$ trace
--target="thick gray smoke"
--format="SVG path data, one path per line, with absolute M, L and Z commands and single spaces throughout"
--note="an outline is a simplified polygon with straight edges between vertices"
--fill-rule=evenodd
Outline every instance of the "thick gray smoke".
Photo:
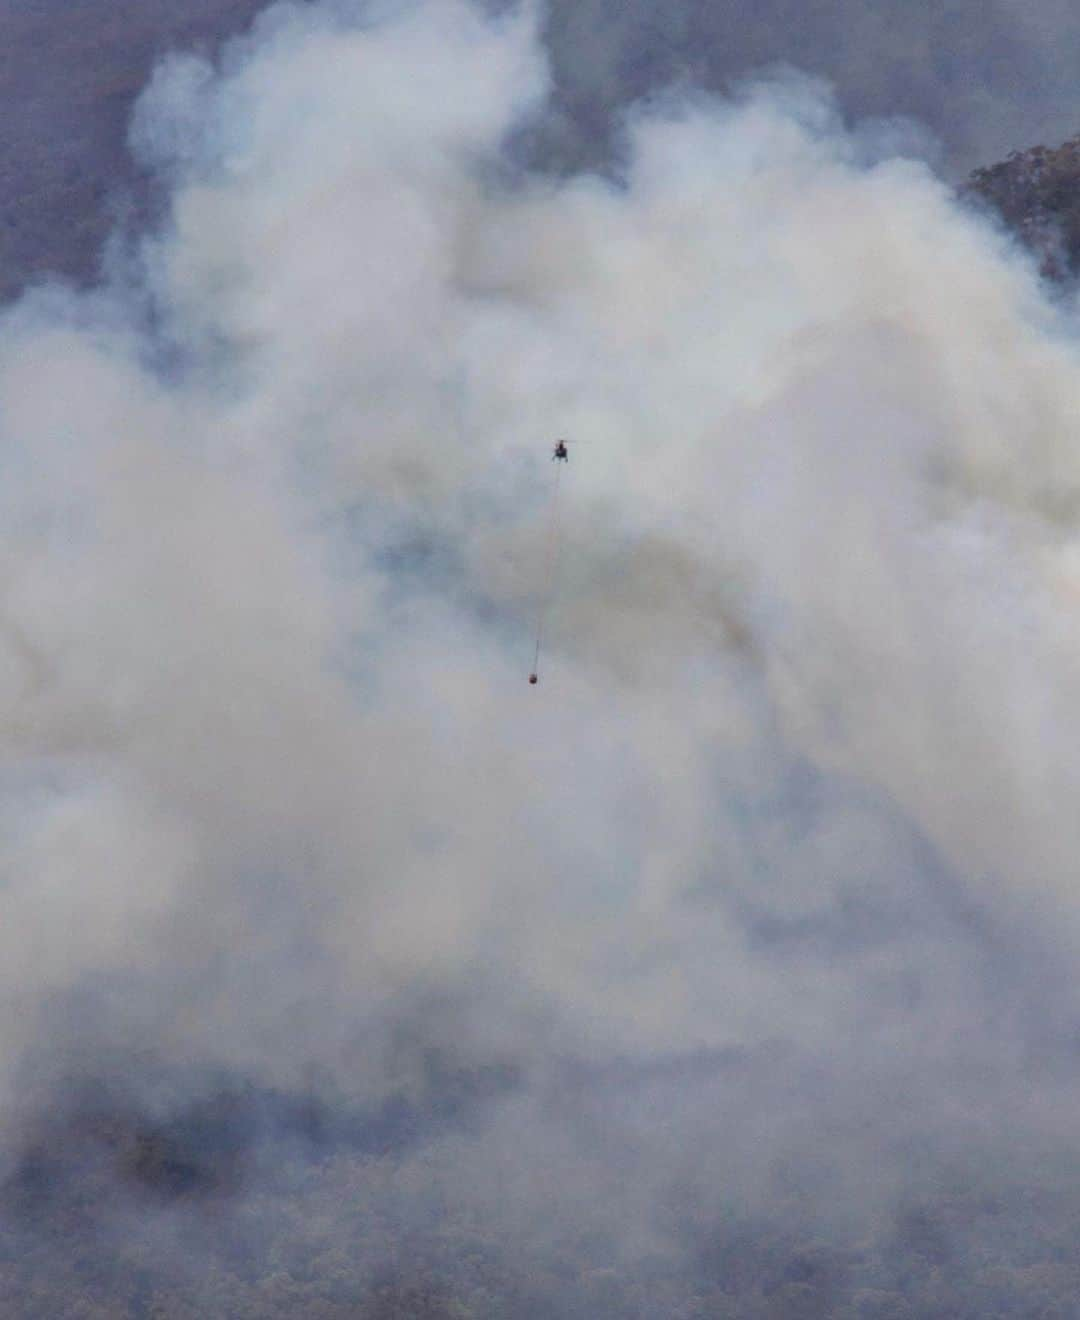
M 24 298 L 0 322 L 0 601 L 2 1101 L 10 1168 L 39 1117 L 92 1083 L 158 1116 L 203 1097 L 213 1077 L 375 1114 L 398 1102 L 444 1123 L 470 1109 L 466 1135 L 435 1131 L 408 1193 L 428 1208 L 451 1201 L 537 1254 L 556 1231 L 605 1232 L 630 1259 L 677 1237 L 670 1202 L 699 1227 L 730 1203 L 748 1215 L 885 1217 L 918 1192 L 940 1148 L 952 1159 L 1064 1148 L 1077 1137 L 1075 1033 L 1080 685 L 1079 356 L 1070 309 L 1047 306 L 1030 265 L 874 126 L 848 131 L 824 88 L 788 74 L 728 101 L 687 94 L 635 115 L 624 179 L 506 180 L 500 149 L 547 93 L 534 13 L 491 19 L 449 0 L 381 15 L 347 4 L 275 7 L 217 68 L 190 57 L 164 63 L 139 104 L 131 141 L 172 190 L 168 221 L 92 296 L 52 288 Z M 563 548 L 540 687 L 527 687 L 555 435 L 575 442 L 563 489 Z

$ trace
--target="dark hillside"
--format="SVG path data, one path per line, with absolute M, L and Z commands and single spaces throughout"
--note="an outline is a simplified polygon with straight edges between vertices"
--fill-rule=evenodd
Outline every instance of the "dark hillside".
M 1039 257 L 1044 274 L 1056 280 L 1073 279 L 1080 270 L 1080 139 L 1078 135 L 1053 150 L 1041 145 L 1025 151 L 1013 152 L 1002 162 L 974 171 L 965 190 L 968 196 L 980 198 L 998 212 L 1006 225 L 1024 241 Z

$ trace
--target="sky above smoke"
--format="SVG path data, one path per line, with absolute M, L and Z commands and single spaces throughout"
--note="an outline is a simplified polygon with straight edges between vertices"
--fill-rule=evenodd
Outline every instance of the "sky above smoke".
M 628 102 L 672 81 L 726 90 L 753 70 L 783 62 L 835 84 L 845 113 L 854 118 L 910 116 L 927 126 L 939 141 L 935 159 L 947 172 L 960 174 L 1042 141 L 1048 145 L 1074 135 L 1080 126 L 1080 108 L 1074 74 L 1080 52 L 1080 18 L 1065 0 L 952 0 L 929 7 L 901 0 L 803 0 L 730 0 L 702 5 L 691 0 L 627 0 L 615 6 L 602 0 L 552 0 L 544 32 L 552 54 L 559 94 L 555 112 L 540 137 L 549 147 L 574 159 L 593 159 L 611 115 Z
M 1080 130 L 1080 97 L 1074 72 L 1080 62 L 1080 17 L 1066 0 L 954 0 L 929 6 L 901 0 L 712 0 L 549 0 L 538 24 L 552 71 L 551 101 L 516 137 L 517 158 L 559 175 L 608 163 L 622 154 L 622 118 L 627 105 L 672 86 L 707 88 L 726 96 L 764 68 L 789 65 L 836 86 L 839 105 L 850 121 L 876 118 L 887 132 L 900 115 L 920 124 L 917 136 L 907 125 L 908 151 L 915 147 L 950 180 L 1038 143 L 1055 145 Z M 124 134 L 133 101 L 157 58 L 172 48 L 211 51 L 250 22 L 266 0 L 82 0 L 74 8 L 54 0 L 0 0 L 0 89 L 9 123 L 0 143 L 0 300 L 7 301 L 29 282 L 55 272 L 87 282 L 97 276 L 99 251 L 118 216 L 146 213 L 145 181 L 124 152 Z M 483 0 L 488 10 L 506 10 L 510 0 Z
M 4 1129 L 15 1142 L 26 1110 L 88 1072 L 136 1073 L 148 1057 L 193 1080 L 221 1069 L 264 1085 L 371 1100 L 423 1089 L 422 1050 L 434 1044 L 464 1070 L 511 1064 L 523 1083 L 490 1117 L 483 1150 L 519 1164 L 510 1214 L 535 1227 L 541 1188 L 522 1171 L 556 1163 L 575 1214 L 618 1213 L 644 1233 L 645 1209 L 611 1188 L 614 1170 L 642 1158 L 642 1202 L 667 1178 L 704 1178 L 763 1201 L 781 1152 L 819 1160 L 825 1132 L 846 1131 L 833 1174 L 853 1197 L 889 1199 L 901 1174 L 881 1151 L 908 1131 L 967 1142 L 1022 1130 L 1050 1144 L 1076 1136 L 1073 962 L 1080 945 L 1077 719 L 1080 715 L 1080 469 L 1073 444 L 1080 366 L 1071 307 L 1047 304 L 1030 265 L 876 123 L 846 129 L 825 88 L 788 72 L 722 100 L 687 92 L 633 114 L 623 177 L 530 178 L 502 168 L 501 147 L 548 92 L 548 72 L 531 10 L 493 20 L 450 0 L 375 15 L 348 4 L 275 8 L 215 66 L 184 56 L 161 64 L 137 108 L 131 143 L 171 198 L 161 230 L 114 257 L 112 282 L 90 295 L 52 287 L 28 295 L 0 320 L 0 813 L 0 1052 Z M 538 688 L 528 687 L 556 434 L 573 441 L 561 497 L 563 547 Z M 604 1147 L 587 1104 L 541 1118 L 559 1068 L 585 1060 L 624 1146 Z M 722 1087 L 677 1072 L 700 1059 L 744 1061 Z M 650 1097 L 668 1068 L 683 1079 L 658 1124 Z M 490 1194 L 470 1147 L 470 1196 Z

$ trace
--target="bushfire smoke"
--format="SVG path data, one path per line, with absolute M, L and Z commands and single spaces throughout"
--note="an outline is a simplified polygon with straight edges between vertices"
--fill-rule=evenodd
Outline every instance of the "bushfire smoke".
M 117 1152 L 103 1202 L 124 1217 L 139 1195 L 115 1168 L 150 1175 L 119 1113 L 184 1147 L 165 1184 L 182 1192 L 205 1174 L 239 1206 L 289 1196 L 388 1259 L 340 1205 L 392 1198 L 398 1242 L 441 1214 L 466 1214 L 507 1251 L 550 1262 L 566 1239 L 607 1243 L 601 1265 L 718 1242 L 719 1223 L 767 1220 L 839 1242 L 859 1224 L 898 1224 L 946 1166 L 1003 1183 L 1064 1158 L 1077 1142 L 1076 982 L 1080 673 L 1080 355 L 1072 306 L 1047 302 L 1032 266 L 878 124 L 848 128 L 825 87 L 789 73 L 725 99 L 681 92 L 627 114 L 621 176 L 531 177 L 503 152 L 543 102 L 548 78 L 532 9 L 492 17 L 452 1 L 386 9 L 342 3 L 275 7 L 215 65 L 187 56 L 161 64 L 136 110 L 132 147 L 167 190 L 167 214 L 154 234 L 114 246 L 109 283 L 89 294 L 38 288 L 0 319 L 0 600 L 2 1111 L 8 1181 L 25 1186 L 27 1153 L 75 1148 L 63 1178 L 103 1178 L 85 1150 Z M 527 687 L 553 437 L 576 439 L 561 503 L 565 539 L 540 686 Z M 355 1150 L 391 1150 L 391 1189 L 340 1172 L 281 1190 L 297 1149 Z M 184 1273 L 210 1244 L 174 1250 L 171 1202 L 138 1228 Z M 196 1160 L 176 1133 L 225 1093 L 235 1101 Z M 576 1314 L 571 1303 L 540 1292 L 514 1314 Z

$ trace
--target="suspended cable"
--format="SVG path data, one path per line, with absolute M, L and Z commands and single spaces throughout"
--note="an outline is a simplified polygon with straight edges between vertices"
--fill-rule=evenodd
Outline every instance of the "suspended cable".
M 529 676 L 529 682 L 534 685 L 538 683 L 542 642 L 546 618 L 553 593 L 561 550 L 561 526 L 559 501 L 562 469 L 568 458 L 565 440 L 559 440 L 556 445 L 553 454 L 555 465 L 555 476 L 549 511 L 543 584 L 538 607 L 534 660 L 532 671 Z

